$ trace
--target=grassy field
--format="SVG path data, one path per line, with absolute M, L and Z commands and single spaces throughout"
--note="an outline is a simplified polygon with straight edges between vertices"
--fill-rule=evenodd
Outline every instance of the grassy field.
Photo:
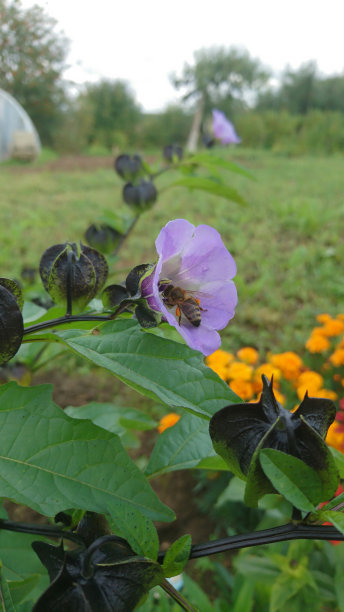
M 119 271 L 142 262 L 153 261 L 155 256 L 154 241 L 161 227 L 171 219 L 183 217 L 196 224 L 207 223 L 217 228 L 237 262 L 238 274 L 236 281 L 239 297 L 236 317 L 223 333 L 223 346 L 230 351 L 249 344 L 263 350 L 300 350 L 312 327 L 317 313 L 326 311 L 332 314 L 343 311 L 344 286 L 343 279 L 344 245 L 344 178 L 342 157 L 316 158 L 288 158 L 262 152 L 237 150 L 229 155 L 252 172 L 256 182 L 228 172 L 228 183 L 238 189 L 248 202 L 248 206 L 244 208 L 217 197 L 179 187 L 164 191 L 153 209 L 141 217 L 134 232 L 124 246 L 114 271 L 118 271 L 118 280 L 123 280 L 125 274 Z M 108 169 L 65 171 L 49 169 L 49 165 L 34 169 L 7 166 L 0 168 L 0 276 L 18 277 L 23 264 L 37 267 L 42 252 L 52 244 L 66 240 L 78 241 L 89 224 L 99 218 L 104 210 L 114 208 L 125 213 L 125 206 L 121 201 L 121 184 L 109 163 Z M 156 182 L 158 188 L 167 185 L 170 177 L 163 175 Z

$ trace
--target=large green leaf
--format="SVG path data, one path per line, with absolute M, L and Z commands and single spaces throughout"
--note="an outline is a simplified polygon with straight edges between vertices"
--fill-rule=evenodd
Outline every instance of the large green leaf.
M 209 427 L 208 422 L 203 419 L 190 414 L 184 414 L 178 422 L 172 427 L 167 428 L 158 438 L 146 469 L 146 475 L 153 477 L 176 470 L 187 469 L 195 467 L 202 460 L 212 456 L 216 456 L 212 444 L 209 434 Z
M 75 352 L 101 367 L 107 369 L 128 385 L 147 396 L 173 407 L 182 407 L 192 412 L 207 418 L 223 407 L 233 402 L 237 403 L 239 399 L 213 370 L 204 365 L 201 353 L 197 352 L 182 344 L 159 337 L 143 330 L 136 321 L 124 319 L 109 322 L 99 326 L 97 334 L 74 330 L 38 335 L 40 339 L 62 342 Z
M 126 507 L 122 508 L 117 506 L 110 509 L 111 515 L 109 521 L 110 528 L 115 534 L 125 539 L 133 550 L 136 553 L 156 561 L 159 547 L 159 541 L 156 529 L 152 521 L 133 508 Z
M 203 177 L 183 177 L 173 182 L 170 186 L 182 186 L 187 187 L 191 190 L 195 189 L 205 191 L 214 195 L 220 196 L 241 205 L 246 206 L 247 204 L 246 200 L 233 188 L 232 188 L 227 185 L 211 179 Z
M 201 152 L 193 155 L 183 163 L 191 164 L 195 163 L 207 168 L 211 169 L 212 167 L 219 168 L 233 172 L 244 176 L 252 180 L 255 180 L 255 177 L 248 171 L 241 166 L 231 161 L 225 159 L 219 156 L 212 153 L 207 153 Z
M 126 504 L 135 508 L 154 520 L 173 520 L 173 512 L 160 502 L 143 475 L 125 451 L 118 436 L 94 425 L 88 421 L 78 421 L 67 416 L 51 399 L 52 386 L 45 385 L 29 388 L 20 387 L 15 383 L 9 383 L 0 387 L 0 429 L 2 436 L 0 463 L 0 495 L 27 505 L 44 514 L 51 515 L 71 507 L 80 508 L 105 514 L 109 507 Z

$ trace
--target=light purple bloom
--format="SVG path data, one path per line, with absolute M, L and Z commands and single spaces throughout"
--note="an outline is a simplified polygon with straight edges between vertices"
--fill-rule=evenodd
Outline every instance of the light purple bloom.
M 216 330 L 222 330 L 234 315 L 237 298 L 236 288 L 232 279 L 236 273 L 236 265 L 233 258 L 224 245 L 218 231 L 207 225 L 200 225 L 196 227 L 183 218 L 168 222 L 161 231 L 155 243 L 159 258 L 152 274 L 143 280 L 141 288 L 143 297 L 147 299 L 149 306 L 163 315 L 163 319 L 176 328 L 191 348 L 201 351 L 205 355 L 209 355 L 221 345 L 221 339 Z M 198 327 L 194 326 L 181 310 L 180 324 L 176 306 L 168 306 L 162 295 L 166 282 L 180 288 L 199 301 L 201 321 Z
M 241 140 L 236 133 L 235 129 L 232 123 L 229 121 L 224 113 L 218 110 L 214 109 L 212 112 L 213 118 L 213 133 L 215 138 L 219 140 L 223 144 L 237 144 L 241 142 Z

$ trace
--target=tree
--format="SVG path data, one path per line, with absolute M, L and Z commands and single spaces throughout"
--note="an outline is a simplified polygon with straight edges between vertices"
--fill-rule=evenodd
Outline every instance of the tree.
M 197 108 L 192 129 L 189 138 L 189 149 L 195 149 L 204 113 L 209 112 L 214 106 L 230 114 L 237 105 L 246 105 L 248 97 L 265 83 L 269 75 L 258 60 L 252 59 L 247 51 L 231 48 L 215 47 L 196 51 L 194 55 L 195 61 L 194 65 L 185 64 L 180 78 L 172 74 L 172 82 L 177 89 L 187 88 L 183 100 L 195 100 Z
M 36 5 L 28 9 L 23 9 L 19 0 L 6 1 L 0 0 L 0 87 L 14 96 L 23 106 L 33 121 L 43 142 L 51 145 L 53 132 L 57 122 L 64 97 L 64 89 L 61 75 L 65 65 L 65 59 L 68 48 L 66 37 L 54 31 L 56 20 L 47 15 L 42 8 Z
M 123 134 L 127 135 L 129 139 L 133 136 L 135 129 L 140 117 L 140 110 L 131 91 L 126 82 L 118 80 L 114 81 L 107 80 L 103 80 L 98 83 L 87 85 L 85 90 L 80 96 L 80 107 L 86 106 L 93 117 L 93 123 L 89 135 L 89 142 L 96 141 L 110 149 L 115 145 L 118 138 L 123 138 Z

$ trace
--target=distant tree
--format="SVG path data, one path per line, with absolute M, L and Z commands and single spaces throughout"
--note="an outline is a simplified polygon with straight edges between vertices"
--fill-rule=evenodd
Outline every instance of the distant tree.
M 172 75 L 172 82 L 177 89 L 183 88 L 187 90 L 182 100 L 195 100 L 197 108 L 191 132 L 189 137 L 188 148 L 192 150 L 196 147 L 203 115 L 216 106 L 230 114 L 232 110 L 240 105 L 245 105 L 248 98 L 254 91 L 258 91 L 268 78 L 268 74 L 259 61 L 251 58 L 247 51 L 233 48 L 214 47 L 197 51 L 194 55 L 195 61 L 193 65 L 185 64 L 181 76 Z
M 323 78 L 316 83 L 314 98 L 314 108 L 326 111 L 335 111 L 344 112 L 344 75 L 340 75 Z
M 140 109 L 135 100 L 134 96 L 130 90 L 126 82 L 118 80 L 114 81 L 107 80 L 103 80 L 97 83 L 87 85 L 79 100 L 81 108 L 87 107 L 93 118 L 92 124 L 89 134 L 89 143 L 96 142 L 105 146 L 110 150 L 116 144 L 116 136 L 123 139 L 123 133 L 127 135 L 129 140 L 132 138 L 140 118 Z
M 141 146 L 145 145 L 163 148 L 165 146 L 171 144 L 176 144 L 185 145 L 190 127 L 190 121 L 191 115 L 178 105 L 170 105 L 164 111 L 157 113 L 144 114 L 141 119 L 138 131 L 139 143 Z
M 36 5 L 28 9 L 22 8 L 20 0 L 13 0 L 9 3 L 5 0 L 0 0 L 0 87 L 11 94 L 21 103 L 32 119 L 44 143 L 51 144 L 53 132 L 59 117 L 59 113 L 64 100 L 64 90 L 62 78 L 62 72 L 65 66 L 65 60 L 68 48 L 67 39 L 54 31 L 56 21 L 45 13 L 43 9 Z

